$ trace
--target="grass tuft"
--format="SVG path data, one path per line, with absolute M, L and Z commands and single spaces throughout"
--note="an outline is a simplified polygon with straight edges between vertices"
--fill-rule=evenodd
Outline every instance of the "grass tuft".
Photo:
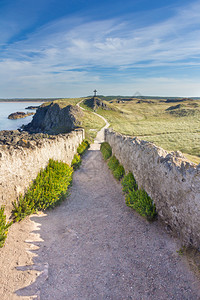
M 110 143 L 105 142 L 104 141 L 101 145 L 100 149 L 102 153 L 103 157 L 105 160 L 109 159 L 112 155 L 112 149 L 110 145 L 108 144 Z
M 71 168 L 72 166 L 74 170 L 77 170 L 80 166 L 82 161 L 80 155 L 79 154 L 75 154 L 73 159 L 71 163 Z
M 0 211 L 0 248 L 2 248 L 4 246 L 6 238 L 7 238 L 7 235 L 9 226 L 11 226 L 12 222 L 8 222 L 7 224 L 6 219 L 6 215 L 4 213 L 5 207 L 3 206 L 1 206 Z
M 156 215 L 157 215 L 156 210 L 155 204 L 153 204 L 153 202 L 149 195 L 143 189 L 139 189 L 137 190 L 129 191 L 129 192 L 126 196 L 126 205 L 130 207 L 137 211 L 140 215 L 147 218 L 147 220 L 151 221 L 151 220 L 155 219 Z
M 125 175 L 122 181 L 123 191 L 124 193 L 128 193 L 130 191 L 136 191 L 138 188 L 138 186 L 134 177 L 132 173 L 130 172 L 126 175 Z

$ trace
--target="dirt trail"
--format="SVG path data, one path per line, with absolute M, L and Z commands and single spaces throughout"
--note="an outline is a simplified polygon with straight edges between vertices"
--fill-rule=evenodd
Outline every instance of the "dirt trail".
M 183 257 L 180 257 L 176 251 L 180 248 L 179 242 L 166 233 L 158 221 L 150 224 L 125 205 L 124 197 L 121 190 L 121 185 L 114 179 L 102 157 L 99 149 L 103 136 L 103 129 L 98 134 L 97 139 L 85 156 L 81 168 L 74 175 L 73 185 L 71 189 L 71 196 L 57 208 L 44 215 L 28 218 L 20 224 L 37 224 L 38 229 L 31 233 L 34 240 L 39 233 L 40 239 L 36 242 L 27 241 L 27 246 L 38 248 L 34 251 L 33 265 L 29 266 L 31 259 L 15 261 L 21 252 L 24 256 L 24 248 L 17 249 L 10 269 L 13 285 L 6 270 L 7 281 L 1 277 L 1 289 L 4 293 L 0 299 L 31 299 L 34 294 L 36 299 L 47 300 L 102 300 L 107 299 L 120 300 L 124 299 L 141 300 L 165 300 L 169 299 L 182 300 L 200 300 L 199 281 L 189 269 Z M 22 278 L 30 278 L 26 281 L 27 287 L 22 289 L 22 279 L 18 284 L 16 277 L 11 274 L 19 273 Z M 27 232 L 26 227 L 24 233 L 27 239 Z M 15 294 L 8 290 L 10 286 Z M 24 243 L 21 239 L 20 244 L 24 247 Z M 18 272 L 15 268 L 18 262 Z

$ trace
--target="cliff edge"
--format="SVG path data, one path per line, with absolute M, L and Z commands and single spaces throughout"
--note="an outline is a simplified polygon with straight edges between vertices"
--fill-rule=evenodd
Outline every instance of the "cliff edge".
M 44 104 L 38 108 L 34 116 L 32 121 L 27 125 L 25 125 L 23 129 L 31 133 L 42 133 L 40 132 L 51 134 L 66 133 L 77 128 L 81 126 L 81 122 L 80 119 L 83 113 L 79 107 L 71 105 L 69 105 L 62 107 L 57 103 L 52 102 L 49 104 Z

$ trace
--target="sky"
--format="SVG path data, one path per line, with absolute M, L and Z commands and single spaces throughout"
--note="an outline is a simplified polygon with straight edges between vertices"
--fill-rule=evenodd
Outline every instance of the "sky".
M 82 97 L 93 94 L 95 88 L 100 95 L 121 95 L 132 96 L 137 94 L 153 96 L 161 96 L 200 97 L 200 1 L 173 0 L 114 0 L 0 0 L 0 98 Z

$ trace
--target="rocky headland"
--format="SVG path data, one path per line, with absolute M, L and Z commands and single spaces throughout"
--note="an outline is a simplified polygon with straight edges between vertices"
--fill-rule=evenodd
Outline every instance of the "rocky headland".
M 36 113 L 30 113 L 26 114 L 23 112 L 12 113 L 9 117 L 15 119 L 23 117 L 34 114 L 33 120 L 27 125 L 23 126 L 23 131 L 22 129 L 16 130 L 6 130 L 0 131 L 0 148 L 8 149 L 15 148 L 15 149 L 23 147 L 24 148 L 31 148 L 40 147 L 44 139 L 56 139 L 55 135 L 62 135 L 63 133 L 67 133 L 81 126 L 81 122 L 80 120 L 83 114 L 83 113 L 79 107 L 71 105 L 69 105 L 62 107 L 57 103 L 51 102 L 53 103 L 44 104 L 37 109 Z
M 30 112 L 32 113 L 27 112 L 29 113 L 21 112 L 14 112 L 16 113 L 11 113 L 8 117 L 8 119 L 17 119 L 24 118 L 28 116 L 34 115 L 34 113 Z
M 30 133 L 46 133 L 51 134 L 66 133 L 70 131 L 80 127 L 81 123 L 80 118 L 82 117 L 83 113 L 78 106 L 68 105 L 63 107 L 57 103 L 52 102 L 49 104 L 44 104 L 38 108 L 34 116 L 32 121 L 27 125 L 23 127 L 23 130 L 27 131 Z

